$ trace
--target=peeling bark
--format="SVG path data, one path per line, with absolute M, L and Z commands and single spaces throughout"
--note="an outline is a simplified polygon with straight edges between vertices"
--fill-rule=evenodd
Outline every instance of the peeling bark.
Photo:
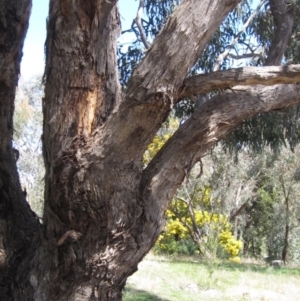
M 197 109 L 193 116 L 181 127 L 147 167 L 144 171 L 141 156 L 178 99 L 203 89 L 218 89 L 242 83 L 252 85 L 263 79 L 265 84 L 273 84 L 279 80 L 285 83 L 294 83 L 299 75 L 298 66 L 292 66 L 285 69 L 260 69 L 267 73 L 260 73 L 256 68 L 214 73 L 213 78 L 202 76 L 184 80 L 192 66 L 224 18 L 239 1 L 227 0 L 202 1 L 186 0 L 180 4 L 146 53 L 144 58 L 134 72 L 124 95 L 120 93 L 116 60 L 116 41 L 119 30 L 119 17 L 117 1 L 97 0 L 51 0 L 46 45 L 45 96 L 43 103 L 44 122 L 43 149 L 46 169 L 45 182 L 45 201 L 42 231 L 39 236 L 39 224 L 24 201 L 18 182 L 15 164 L 12 160 L 12 128 L 13 94 L 0 110 L 1 114 L 6 117 L 0 123 L 5 139 L 1 140 L 0 193 L 5 197 L 0 200 L 12 214 L 2 220 L 14 230 L 6 233 L 0 238 L 0 247 L 4 246 L 8 251 L 16 246 L 19 238 L 23 242 L 21 255 L 25 254 L 25 259 L 18 257 L 13 263 L 15 275 L 13 285 L 14 300 L 26 301 L 32 300 L 83 301 L 87 300 L 120 301 L 127 277 L 137 270 L 137 265 L 154 244 L 164 224 L 164 212 L 175 191 L 192 167 L 215 142 L 223 138 L 243 120 L 259 114 L 299 103 L 299 85 L 293 85 L 250 88 L 235 87 L 233 92 L 228 91 L 222 96 L 217 96 Z M 14 66 L 13 80 L 7 91 L 13 93 L 17 78 L 18 64 Z M 16 64 L 20 57 L 21 41 L 18 45 L 18 56 L 12 61 Z M 18 226 L 17 217 L 23 214 L 22 225 Z M 8 248 L 8 234 L 13 237 Z M 12 172 L 10 178 L 5 172 Z M 32 242 L 32 250 L 27 248 Z
M 46 168 L 46 181 L 43 243 L 34 259 L 37 264 L 31 274 L 36 300 L 121 300 L 121 292 L 127 277 L 135 271 L 138 263 L 153 245 L 163 226 L 163 211 L 158 212 L 154 203 L 153 210 L 141 193 L 140 184 L 142 173 L 142 154 L 171 109 L 173 101 L 183 80 L 210 38 L 227 14 L 240 1 L 183 1 L 173 14 L 160 34 L 148 50 L 144 59 L 136 70 L 122 100 L 117 82 L 116 61 L 116 40 L 119 29 L 119 15 L 115 2 L 99 1 L 96 6 L 92 0 L 76 3 L 66 0 L 59 1 L 51 0 L 48 26 L 46 82 L 44 105 L 44 153 Z M 173 51 L 183 44 L 191 44 L 180 52 Z M 40 264 L 42 257 L 50 259 Z M 177 70 L 176 64 L 181 64 L 181 70 Z

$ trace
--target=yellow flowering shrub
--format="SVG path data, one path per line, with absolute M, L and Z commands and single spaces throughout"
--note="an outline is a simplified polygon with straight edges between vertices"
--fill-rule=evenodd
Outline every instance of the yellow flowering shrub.
M 217 253 L 217 248 L 221 249 L 223 254 L 232 261 L 239 262 L 239 258 L 238 255 L 242 247 L 241 241 L 236 240 L 231 232 L 231 225 L 226 215 L 216 213 L 212 213 L 207 210 L 194 210 L 194 218 L 199 229 L 209 228 L 208 233 L 202 236 L 201 242 L 197 242 L 193 241 L 193 226 L 192 219 L 188 213 L 188 208 L 186 203 L 178 199 L 174 199 L 166 212 L 166 216 L 167 222 L 164 230 L 160 236 L 156 244 L 156 250 L 169 253 L 192 252 L 192 254 L 203 253 L 200 247 L 205 248 L 210 252 Z M 190 246 L 193 244 L 194 247 Z
M 176 236 L 181 239 L 187 237 L 187 236 L 189 233 L 188 229 L 180 222 L 178 218 L 177 218 L 173 220 L 170 220 L 167 224 L 165 229 L 167 237 L 168 236 L 172 236 L 172 235 Z
M 147 165 L 156 154 L 162 147 L 165 143 L 170 137 L 172 135 L 168 134 L 164 134 L 166 135 L 156 135 L 153 140 L 149 145 L 143 157 L 143 163 Z
M 179 125 L 179 120 L 175 118 L 169 118 L 165 124 L 162 130 L 160 130 L 159 134 L 156 135 L 153 140 L 148 146 L 148 147 L 143 156 L 143 162 L 146 166 L 156 154 L 173 134 L 178 127 Z
M 216 250 L 219 246 L 232 261 L 238 262 L 239 258 L 237 256 L 242 247 L 242 243 L 234 238 L 231 232 L 231 225 L 227 217 L 221 214 L 211 212 L 211 192 L 212 188 L 209 186 L 197 187 L 193 196 L 192 205 L 194 209 L 194 219 L 199 229 L 209 229 L 208 233 L 203 234 L 201 242 L 196 242 L 193 238 L 193 224 L 191 216 L 189 216 L 189 212 L 187 204 L 181 200 L 175 198 L 171 203 L 166 213 L 167 222 L 164 230 L 157 240 L 156 247 L 157 250 L 169 253 L 190 253 L 192 254 L 203 253 L 200 249 L 200 245 L 205 245 L 210 252 L 217 252 Z M 177 118 L 170 118 L 165 128 L 160 131 L 149 145 L 143 156 L 143 162 L 146 166 L 172 135 L 174 131 L 179 126 Z M 220 199 L 216 201 L 220 204 Z M 195 209 L 200 207 L 201 210 Z
M 219 234 L 219 242 L 222 247 L 227 254 L 229 255 L 229 259 L 234 260 L 232 261 L 237 261 L 237 256 L 242 248 L 242 243 L 240 240 L 236 240 L 231 231 L 227 230 L 223 231 Z

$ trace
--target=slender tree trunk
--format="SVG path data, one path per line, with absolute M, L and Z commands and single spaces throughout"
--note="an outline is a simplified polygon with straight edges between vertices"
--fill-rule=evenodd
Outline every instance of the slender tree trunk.
M 0 45 L 0 160 L 0 299 L 5 301 L 14 300 L 14 296 L 27 289 L 29 295 L 32 290 L 28 280 L 28 260 L 23 259 L 30 257 L 31 247 L 34 242 L 34 238 L 39 228 L 38 219 L 31 211 L 26 201 L 26 197 L 21 188 L 17 171 L 16 162 L 18 155 L 18 151 L 14 149 L 12 144 L 13 130 L 13 118 L 15 91 L 18 81 L 23 43 L 27 29 L 31 6 L 31 0 L 20 1 L 16 0 L 2 0 L 0 3 L 0 28 L 1 32 Z
M 280 176 L 280 180 L 283 192 L 284 197 L 285 215 L 285 221 L 284 240 L 284 244 L 281 256 L 281 258 L 286 264 L 288 253 L 289 242 L 290 224 L 289 226 L 290 220 L 290 196 L 291 188 L 289 185 L 287 189 L 286 186 L 285 181 L 283 176 Z
M 274 35 L 272 43 L 270 47 L 267 59 L 265 65 L 272 65 L 276 66 L 277 65 L 281 65 L 282 59 L 291 35 L 294 23 L 294 4 L 290 2 L 283 0 L 269 0 L 271 11 L 273 16 L 274 24 L 273 33 Z
M 289 234 L 290 230 L 289 225 L 287 222 L 285 226 L 284 241 L 284 246 L 282 251 L 282 255 L 281 258 L 284 263 L 286 263 L 288 254 L 289 240 Z
M 243 248 L 243 255 L 244 257 L 248 257 L 249 255 L 249 242 L 248 241 L 244 241 Z

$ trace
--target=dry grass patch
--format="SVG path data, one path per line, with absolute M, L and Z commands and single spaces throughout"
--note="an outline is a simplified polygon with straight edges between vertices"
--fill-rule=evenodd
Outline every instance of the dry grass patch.
M 300 294 L 300 270 L 295 268 L 290 268 L 274 269 L 267 266 L 255 264 L 236 264 L 225 262 L 204 262 L 191 258 L 179 258 L 175 259 L 164 257 L 157 257 L 149 254 L 139 266 L 139 271 L 129 278 L 127 284 L 124 295 L 124 301 L 180 301 L 184 300 L 191 301 L 224 301 L 237 300 L 274 301 L 298 301 Z

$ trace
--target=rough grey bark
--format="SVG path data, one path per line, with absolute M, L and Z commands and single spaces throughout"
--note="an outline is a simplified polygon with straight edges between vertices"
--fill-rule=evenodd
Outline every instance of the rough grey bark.
M 254 67 L 245 67 L 228 70 L 220 71 L 188 77 L 184 82 L 180 90 L 178 101 L 186 97 L 190 97 L 195 94 L 206 93 L 215 90 L 219 91 L 223 89 L 229 89 L 237 85 L 249 86 L 258 85 L 267 85 L 265 86 L 274 85 L 280 83 L 300 83 L 300 70 L 299 65 L 286 65 L 288 66 Z
M 116 40 L 119 29 L 119 17 L 116 2 L 99 1 L 95 6 L 93 1 L 72 2 L 51 0 L 48 26 L 46 83 L 44 105 L 44 152 L 46 168 L 45 210 L 43 219 L 44 239 L 35 261 L 39 263 L 32 272 L 31 277 L 35 292 L 34 299 L 39 300 L 121 300 L 121 292 L 128 276 L 135 271 L 139 262 L 155 242 L 163 226 L 163 211 L 157 199 L 151 205 L 140 187 L 142 175 L 142 154 L 169 112 L 183 80 L 210 38 L 228 13 L 239 1 L 185 1 L 177 8 L 135 72 L 125 94 L 121 100 L 117 79 L 116 60 Z M 183 44 L 191 45 L 180 52 L 174 51 Z M 41 257 L 49 259 L 41 263 Z M 182 65 L 178 71 L 177 64 Z
M 191 168 L 216 141 L 223 138 L 243 120 L 260 113 L 279 109 L 299 103 L 299 86 L 295 85 L 235 89 L 215 98 L 199 107 L 191 118 L 175 134 L 144 170 L 142 164 L 143 153 L 181 94 L 184 80 L 192 66 L 229 11 L 237 5 L 238 0 L 183 0 L 146 53 L 144 58 L 135 71 L 123 96 L 120 92 L 116 60 L 116 41 L 119 30 L 119 17 L 117 1 L 95 0 L 51 0 L 46 47 L 45 96 L 43 102 L 44 120 L 43 149 L 46 169 L 45 182 L 45 209 L 43 219 L 43 229 L 35 242 L 29 234 L 34 250 L 19 261 L 23 278 L 16 278 L 19 284 L 13 291 L 15 300 L 51 300 L 64 301 L 87 300 L 118 301 L 122 299 L 122 291 L 128 276 L 137 269 L 137 265 L 154 244 L 163 226 L 164 212 L 175 191 Z M 24 209 L 26 220 L 20 229 L 14 219 L 14 227 L 27 235 L 29 226 L 33 225 L 33 233 L 38 232 L 38 223 L 28 209 Z M 13 195 L 11 190 L 8 195 L 8 202 L 13 203 Z M 285 79 L 284 83 L 294 82 L 294 78 Z M 11 144 L 11 135 L 6 140 Z M 26 266 L 31 259 L 31 267 Z M 29 278 L 31 286 L 27 287 Z M 13 209 L 16 215 L 21 214 Z

